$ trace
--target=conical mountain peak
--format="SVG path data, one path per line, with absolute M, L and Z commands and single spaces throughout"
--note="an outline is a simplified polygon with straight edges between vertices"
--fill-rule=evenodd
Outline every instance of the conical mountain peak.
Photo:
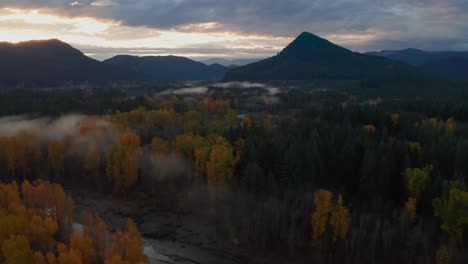
M 335 44 L 323 38 L 307 32 L 303 32 L 292 42 L 276 56 L 259 62 L 232 69 L 225 76 L 224 80 L 247 80 L 251 81 L 272 80 L 300 80 L 323 79 L 346 79 L 351 80 L 372 79 L 384 77 L 393 78 L 402 74 L 413 73 L 413 68 L 394 61 L 356 53 Z

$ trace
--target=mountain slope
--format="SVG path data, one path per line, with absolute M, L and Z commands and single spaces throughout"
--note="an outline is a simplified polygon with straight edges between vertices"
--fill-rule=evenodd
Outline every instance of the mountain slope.
M 199 61 L 207 65 L 218 64 L 228 67 L 233 66 L 243 66 L 252 63 L 262 60 L 263 59 L 254 59 L 256 58 L 250 59 L 230 59 L 216 58 L 206 59 L 208 60 Z
M 21 42 L 16 44 L 8 43 L 0 43 L 0 84 L 7 85 L 15 85 L 19 83 L 27 85 L 51 85 L 60 84 L 71 81 L 81 82 L 86 81 L 114 80 L 129 79 L 133 78 L 132 74 L 123 72 L 116 68 L 102 63 L 86 56 L 78 50 L 65 43 L 55 39 L 50 40 Z
M 280 53 L 276 56 L 254 63 L 245 66 L 232 69 L 226 74 L 224 80 L 228 81 L 235 80 L 299 80 L 322 79 L 363 79 L 386 78 L 397 78 L 417 74 L 417 71 L 412 67 L 402 63 L 393 61 L 382 57 L 372 56 L 356 53 L 334 44 L 325 39 L 321 38 L 310 33 L 305 32 L 300 35 Z
M 170 81 L 197 80 L 218 80 L 222 78 L 228 69 L 220 64 L 215 64 L 208 66 L 202 63 L 191 60 L 187 58 L 174 56 L 155 56 L 139 57 L 127 55 L 119 55 L 104 61 L 105 64 L 116 66 L 122 68 L 128 69 L 135 72 L 143 79 L 149 80 Z
M 431 61 L 421 66 L 421 69 L 425 72 L 442 77 L 456 79 L 468 79 L 468 58 L 460 57 L 451 57 L 449 58 L 445 58 Z
M 419 67 L 424 71 L 433 75 L 437 75 L 442 77 L 455 78 L 468 78 L 468 52 L 430 52 L 414 49 L 406 49 L 404 50 L 369 52 L 367 54 L 385 57 L 407 63 Z
M 148 81 L 208 80 L 220 80 L 227 70 L 223 65 L 215 64 L 209 66 L 186 58 L 173 56 L 157 57 L 137 57 L 121 55 L 102 62 L 90 58 L 68 44 L 55 39 L 47 40 L 22 42 L 17 44 L 0 42 L 0 86 L 5 87 L 25 86 L 30 87 L 41 87 L 63 85 L 71 82 L 76 83 L 82 83 L 87 81 L 96 82 L 135 81 L 143 80 Z

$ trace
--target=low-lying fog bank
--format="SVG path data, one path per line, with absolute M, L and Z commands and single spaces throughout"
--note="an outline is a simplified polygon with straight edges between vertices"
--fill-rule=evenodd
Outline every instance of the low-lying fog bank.
M 186 83 L 181 86 L 182 87 L 166 89 L 158 94 L 165 95 L 171 95 L 169 94 L 178 95 L 184 95 L 207 94 L 211 89 L 232 90 L 250 90 L 248 89 L 256 90 L 260 89 L 272 95 L 279 93 L 283 89 L 287 89 L 292 88 L 287 86 L 285 87 L 272 84 L 263 83 L 247 82 L 227 82 L 223 83 L 215 83 L 202 85 L 194 83 Z

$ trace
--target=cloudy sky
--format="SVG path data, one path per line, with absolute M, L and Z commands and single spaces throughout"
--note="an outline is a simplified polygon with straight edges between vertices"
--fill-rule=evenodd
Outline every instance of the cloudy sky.
M 92 57 L 103 59 L 118 54 L 151 55 L 180 55 L 198 59 L 214 57 L 241 58 L 267 57 L 275 54 L 301 32 L 309 31 L 355 51 L 364 51 L 390 49 L 417 48 L 428 50 L 468 50 L 468 0 L 462 0 L 0 0 L 0 41 L 16 42 L 34 39 L 58 38 L 73 45 Z

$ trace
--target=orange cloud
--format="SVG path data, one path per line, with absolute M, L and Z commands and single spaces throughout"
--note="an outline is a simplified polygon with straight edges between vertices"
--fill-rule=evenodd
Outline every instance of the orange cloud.
M 0 10 L 0 39 L 10 42 L 17 42 L 35 39 L 45 39 L 56 38 L 74 45 L 108 48 L 143 49 L 165 49 L 169 54 L 172 49 L 180 51 L 189 47 L 198 47 L 200 52 L 191 51 L 187 53 L 173 53 L 174 55 L 191 56 L 203 56 L 203 49 L 215 49 L 220 50 L 219 55 L 223 55 L 222 50 L 226 51 L 224 55 L 233 53 L 229 50 L 243 49 L 261 50 L 263 54 L 274 54 L 289 42 L 291 38 L 247 34 L 243 34 L 226 30 L 222 24 L 217 22 L 199 23 L 183 25 L 172 29 L 158 29 L 139 26 L 135 27 L 124 25 L 120 21 L 98 19 L 90 17 L 68 17 L 56 14 L 46 10 L 30 10 L 6 8 Z M 101 0 L 102 4 L 111 2 Z M 91 54 L 97 56 L 94 52 L 88 52 Z M 246 53 L 241 55 L 250 56 Z

